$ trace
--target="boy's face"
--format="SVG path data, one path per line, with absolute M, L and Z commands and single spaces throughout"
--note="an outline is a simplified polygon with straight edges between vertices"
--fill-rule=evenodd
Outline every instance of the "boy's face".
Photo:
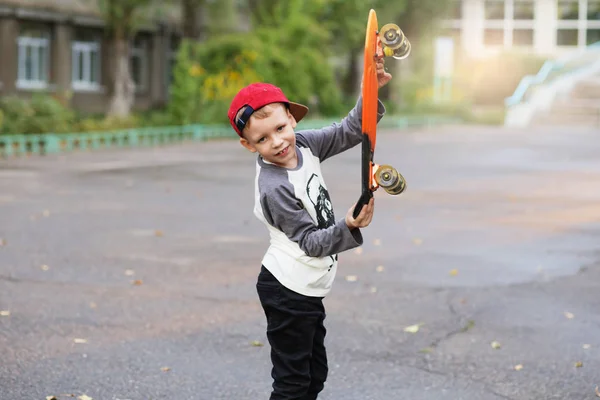
M 251 115 L 250 122 L 243 132 L 244 137 L 240 139 L 240 143 L 251 152 L 257 152 L 267 161 L 284 168 L 295 168 L 297 165 L 296 142 L 296 138 L 294 130 L 296 126 L 296 121 L 285 106 L 274 106 L 271 113 L 265 118 L 259 119 Z

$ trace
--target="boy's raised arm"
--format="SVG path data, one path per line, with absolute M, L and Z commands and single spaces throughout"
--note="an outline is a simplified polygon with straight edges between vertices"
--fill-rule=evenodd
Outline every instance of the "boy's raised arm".
M 298 143 L 305 146 L 309 147 L 313 153 L 322 161 L 328 158 L 351 148 L 362 142 L 362 97 L 360 97 L 356 105 L 342 121 L 320 129 L 298 131 L 296 134 Z M 381 101 L 378 101 L 378 122 L 382 118 L 385 113 L 385 107 Z

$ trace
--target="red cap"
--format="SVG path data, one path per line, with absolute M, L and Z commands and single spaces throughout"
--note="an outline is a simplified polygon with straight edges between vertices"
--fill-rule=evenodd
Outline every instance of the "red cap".
M 285 103 L 288 107 L 290 112 L 298 123 L 308 112 L 308 107 L 297 103 L 290 102 L 286 97 L 281 89 L 271 84 L 265 83 L 255 83 L 245 87 L 239 91 L 232 101 L 228 113 L 228 118 L 233 128 L 241 138 L 245 126 L 253 112 L 268 104 L 275 103 Z M 240 109 L 245 106 L 248 106 L 236 124 L 235 118 Z

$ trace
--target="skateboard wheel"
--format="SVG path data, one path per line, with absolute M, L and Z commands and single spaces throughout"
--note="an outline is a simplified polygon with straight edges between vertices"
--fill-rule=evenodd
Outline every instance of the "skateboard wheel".
M 389 23 L 383 26 L 380 31 L 380 38 L 383 45 L 390 48 L 395 49 L 400 47 L 405 38 L 404 34 L 398 26 L 398 25 Z
M 404 45 L 399 48 L 394 50 L 392 57 L 396 59 L 400 60 L 404 59 L 408 57 L 411 51 L 411 45 L 407 38 L 403 44 Z
M 387 193 L 394 195 L 400 194 L 404 191 L 406 186 L 406 182 L 403 176 L 394 168 L 388 165 L 381 165 L 377 170 L 375 174 L 375 180 L 379 186 L 383 188 Z
M 386 24 L 381 29 L 379 34 L 385 56 L 391 56 L 397 59 L 405 59 L 410 53 L 411 47 L 410 43 L 400 28 L 395 24 Z

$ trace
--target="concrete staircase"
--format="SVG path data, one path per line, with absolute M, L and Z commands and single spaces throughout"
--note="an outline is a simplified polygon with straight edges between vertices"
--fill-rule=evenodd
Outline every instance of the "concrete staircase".
M 577 126 L 596 127 L 600 128 L 600 75 L 589 77 L 577 82 L 569 92 L 556 97 L 549 109 L 544 111 L 535 113 L 531 121 L 531 125 L 542 126 Z

